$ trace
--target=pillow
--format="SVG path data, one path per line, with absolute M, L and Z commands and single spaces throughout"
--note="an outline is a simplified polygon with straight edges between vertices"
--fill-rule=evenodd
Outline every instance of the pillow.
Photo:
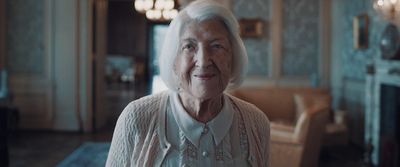
M 295 93 L 294 98 L 296 109 L 296 120 L 298 120 L 302 112 L 309 112 L 307 113 L 312 114 L 315 112 L 319 111 L 323 109 L 330 109 L 331 107 L 331 97 L 330 95 L 320 94 L 296 94 Z

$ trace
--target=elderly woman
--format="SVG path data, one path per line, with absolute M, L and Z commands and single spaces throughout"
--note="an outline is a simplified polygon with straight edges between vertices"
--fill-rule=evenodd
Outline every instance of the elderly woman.
M 238 23 L 230 11 L 214 2 L 206 0 L 200 0 L 192 3 L 182 10 L 171 23 L 167 32 L 160 60 L 161 77 L 170 90 L 165 92 L 145 97 L 132 102 L 126 107 L 118 119 L 107 161 L 107 166 L 269 166 L 269 122 L 266 116 L 255 106 L 224 93 L 227 88 L 237 87 L 243 79 L 247 62 L 247 57 L 244 45 L 238 34 Z

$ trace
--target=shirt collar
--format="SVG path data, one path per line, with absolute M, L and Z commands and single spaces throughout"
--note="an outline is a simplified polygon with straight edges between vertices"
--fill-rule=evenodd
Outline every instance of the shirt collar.
M 224 102 L 220 113 L 214 118 L 210 121 L 205 124 L 198 121 L 191 117 L 185 110 L 179 98 L 178 93 L 174 92 L 171 99 L 171 104 L 172 112 L 175 118 L 180 129 L 181 129 L 188 140 L 198 148 L 200 138 L 202 134 L 204 128 L 206 125 L 209 129 L 213 137 L 215 145 L 218 145 L 228 133 L 230 128 L 233 121 L 234 114 L 232 105 L 227 96 L 223 94 L 223 98 Z

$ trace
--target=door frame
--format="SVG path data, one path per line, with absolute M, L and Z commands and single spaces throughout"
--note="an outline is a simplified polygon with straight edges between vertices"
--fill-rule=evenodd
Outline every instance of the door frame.
M 103 107 L 104 102 L 105 98 L 105 85 L 104 81 L 105 71 L 105 62 L 107 51 L 107 28 L 108 4 L 108 0 L 94 0 L 93 7 L 93 18 L 92 16 L 93 24 L 93 29 L 92 27 L 93 35 L 93 51 L 92 49 L 93 57 L 93 71 L 92 75 L 93 81 L 92 87 L 93 93 L 92 92 L 93 101 L 92 108 L 93 106 L 92 112 L 90 115 L 92 119 L 92 130 L 96 131 L 107 123 L 107 114 Z

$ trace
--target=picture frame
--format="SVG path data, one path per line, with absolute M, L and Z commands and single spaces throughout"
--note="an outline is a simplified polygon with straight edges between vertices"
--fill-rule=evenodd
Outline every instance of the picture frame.
M 355 16 L 353 20 L 353 34 L 354 48 L 357 49 L 366 49 L 368 48 L 369 38 L 369 18 L 367 14 L 360 14 L 362 15 Z
M 263 21 L 260 19 L 241 19 L 239 20 L 240 30 L 240 35 L 245 38 L 258 38 L 262 36 L 263 34 Z

